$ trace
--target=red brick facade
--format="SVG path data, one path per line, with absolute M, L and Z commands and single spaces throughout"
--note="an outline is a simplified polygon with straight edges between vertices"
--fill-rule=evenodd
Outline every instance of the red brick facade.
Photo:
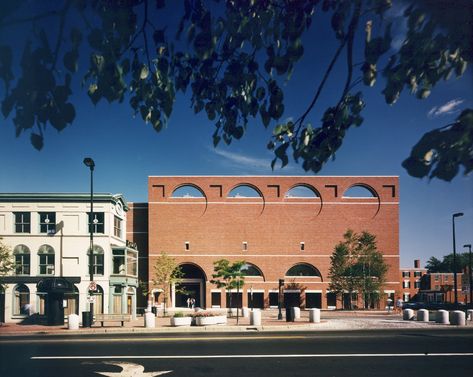
M 330 177 L 244 176 L 151 176 L 149 180 L 149 209 L 145 209 L 146 204 L 130 205 L 129 217 L 134 228 L 129 230 L 141 253 L 143 247 L 147 248 L 149 259 L 149 277 L 152 275 L 153 260 L 163 251 L 172 256 L 181 264 L 193 269 L 192 284 L 200 284 L 200 296 L 197 301 L 200 306 L 227 305 L 224 291 L 219 295 L 216 288 L 211 283 L 214 261 L 225 257 L 231 261 L 243 260 L 257 267 L 263 276 L 247 277 L 241 298 L 243 306 L 248 306 L 252 291 L 261 306 L 274 305 L 274 295 L 278 288 L 278 279 L 285 279 L 287 292 L 301 291 L 301 306 L 305 305 L 306 294 L 312 294 L 311 305 L 327 308 L 327 292 L 330 257 L 336 244 L 341 241 L 347 228 L 359 232 L 365 230 L 377 236 L 378 248 L 383 252 L 389 269 L 385 291 L 392 296 L 399 286 L 399 189 L 397 177 Z M 320 272 L 319 276 L 286 277 L 286 272 L 293 266 L 301 263 L 311 265 Z M 227 197 L 231 190 L 240 185 L 250 186 L 259 193 L 261 197 Z M 352 186 L 363 186 L 373 193 L 371 198 L 349 198 L 342 195 Z M 202 197 L 172 197 L 173 192 L 183 186 L 192 186 L 202 193 Z M 287 197 L 286 192 L 297 186 L 309 187 L 318 197 Z M 148 211 L 148 245 L 143 238 L 146 233 L 137 233 L 137 228 L 141 223 L 142 232 L 146 231 L 145 220 L 139 219 Z M 169 304 L 182 306 L 182 301 L 173 296 L 174 301 Z

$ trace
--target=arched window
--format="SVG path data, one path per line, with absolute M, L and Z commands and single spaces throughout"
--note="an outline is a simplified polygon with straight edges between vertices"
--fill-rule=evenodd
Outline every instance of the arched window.
M 307 185 L 296 185 L 286 192 L 285 197 L 288 198 L 318 198 L 320 197 L 316 190 L 314 188 L 310 187 Z
M 367 186 L 357 184 L 359 185 L 354 185 L 349 188 L 343 193 L 343 197 L 348 198 L 375 198 L 377 197 L 377 193 L 371 188 Z
M 252 186 L 243 184 L 244 185 L 239 185 L 232 189 L 229 193 L 227 197 L 230 198 L 261 198 L 261 194 L 253 187 Z
M 55 265 L 55 253 L 53 248 L 49 245 L 44 244 L 40 247 L 38 251 L 39 261 L 39 274 L 44 275 L 54 275 Z
M 242 272 L 244 276 L 250 277 L 263 277 L 263 275 L 260 269 L 256 266 L 250 263 L 247 263 L 242 267 L 241 272 Z
M 297 264 L 292 267 L 286 272 L 285 276 L 292 277 L 306 276 L 309 277 L 321 277 L 321 275 L 319 271 L 313 266 L 309 264 L 303 263 L 299 263 L 301 264 Z
M 79 314 L 79 292 L 78 288 L 74 285 L 74 291 L 70 293 L 65 293 L 64 296 L 64 302 L 66 305 L 64 308 L 64 313 L 66 316 L 72 314 Z
M 94 310 L 94 314 L 102 314 L 103 312 L 103 303 L 104 293 L 103 288 L 99 285 L 97 285 L 97 289 L 96 290 L 93 294 L 95 297 Z
M 22 244 L 15 246 L 13 253 L 15 261 L 15 271 L 16 275 L 30 275 L 30 251 L 28 247 Z
M 30 297 L 30 292 L 27 286 L 23 284 L 15 286 L 14 293 L 13 315 L 27 315 L 31 314 Z
M 174 190 L 171 196 L 171 197 L 176 198 L 204 198 L 204 194 L 203 193 L 200 189 L 195 186 L 191 185 L 183 185 Z
M 93 258 L 92 256 L 93 263 L 93 274 L 96 275 L 103 275 L 104 273 L 104 252 L 103 248 L 97 245 L 93 245 Z M 90 258 L 88 258 L 89 260 L 88 269 L 89 267 L 88 273 L 90 270 Z

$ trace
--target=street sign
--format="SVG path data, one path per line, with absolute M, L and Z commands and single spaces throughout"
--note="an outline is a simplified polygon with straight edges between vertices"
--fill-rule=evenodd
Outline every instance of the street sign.
M 91 291 L 95 292 L 97 289 L 97 283 L 95 281 L 91 281 L 89 285 L 89 291 Z
M 92 295 L 88 295 L 87 297 L 87 301 L 90 303 L 95 303 L 96 301 L 96 296 Z

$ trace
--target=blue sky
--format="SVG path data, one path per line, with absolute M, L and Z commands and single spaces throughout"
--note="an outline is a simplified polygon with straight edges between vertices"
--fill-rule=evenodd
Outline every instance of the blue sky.
M 286 168 L 271 170 L 272 153 L 265 149 L 272 129 L 265 130 L 259 118 L 250 122 L 246 136 L 228 146 L 222 145 L 214 150 L 211 137 L 215 127 L 204 116 L 193 114 L 188 97 L 179 94 L 167 128 L 158 134 L 138 117 L 134 120 L 130 106 L 101 102 L 95 107 L 83 92 L 77 90 L 73 99 L 78 105 L 78 113 L 73 125 L 59 133 L 50 127 L 46 132 L 45 146 L 40 153 L 30 145 L 28 134 L 16 139 L 11 118 L 0 120 L 0 146 L 4 160 L 0 173 L 0 192 L 83 192 L 89 190 L 89 172 L 81 161 L 88 155 L 96 161 L 95 190 L 99 192 L 122 192 L 128 201 L 147 201 L 147 176 L 152 175 L 306 175 L 303 169 L 292 161 Z M 381 94 L 382 86 L 379 82 L 374 88 L 360 87 L 364 92 L 367 105 L 363 113 L 365 120 L 361 127 L 350 129 L 335 159 L 323 168 L 320 175 L 400 175 L 400 242 L 401 266 L 411 266 L 417 257 L 424 263 L 431 256 L 441 257 L 452 251 L 451 214 L 464 211 L 464 217 L 457 219 L 457 251 L 462 251 L 462 244 L 473 243 L 473 176 L 465 177 L 460 174 L 450 183 L 409 177 L 401 166 L 402 161 L 408 156 L 411 148 L 425 132 L 449 123 L 458 115 L 459 109 L 473 106 L 472 72 L 470 67 L 464 77 L 439 84 L 428 99 L 421 101 L 405 92 L 394 106 L 387 106 Z M 284 85 L 286 110 L 282 118 L 297 117 L 308 105 L 319 82 L 322 70 L 326 67 L 335 47 L 326 30 L 327 23 L 316 23 L 304 40 L 306 52 L 290 81 Z M 324 109 L 338 98 L 345 75 L 342 66 L 337 66 L 324 98 L 311 114 L 309 121 L 316 126 Z M 398 33 L 402 33 L 402 23 L 398 28 Z

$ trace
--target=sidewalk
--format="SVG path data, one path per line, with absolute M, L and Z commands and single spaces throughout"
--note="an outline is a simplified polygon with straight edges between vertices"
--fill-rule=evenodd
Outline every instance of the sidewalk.
M 239 317 L 238 326 L 236 317 L 229 318 L 226 325 L 180 327 L 170 327 L 170 317 L 156 317 L 156 328 L 144 328 L 144 317 L 139 317 L 135 320 L 128 322 L 122 327 L 116 323 L 106 323 L 102 328 L 100 323 L 94 324 L 92 328 L 81 328 L 77 330 L 68 330 L 67 324 L 59 326 L 31 325 L 8 323 L 0 326 L 0 337 L 5 336 L 46 335 L 67 335 L 142 333 L 206 333 L 229 332 L 256 332 L 265 331 L 278 332 L 301 331 L 320 331 L 386 329 L 411 329 L 415 328 L 446 329 L 459 326 L 441 325 L 434 322 L 403 321 L 401 314 L 388 313 L 384 311 L 321 311 L 321 323 L 309 323 L 308 311 L 301 311 L 301 318 L 291 322 L 276 319 L 279 313 L 275 310 L 263 310 L 262 315 L 262 326 L 251 326 L 248 318 Z M 468 320 L 463 328 L 473 329 L 473 322 Z

